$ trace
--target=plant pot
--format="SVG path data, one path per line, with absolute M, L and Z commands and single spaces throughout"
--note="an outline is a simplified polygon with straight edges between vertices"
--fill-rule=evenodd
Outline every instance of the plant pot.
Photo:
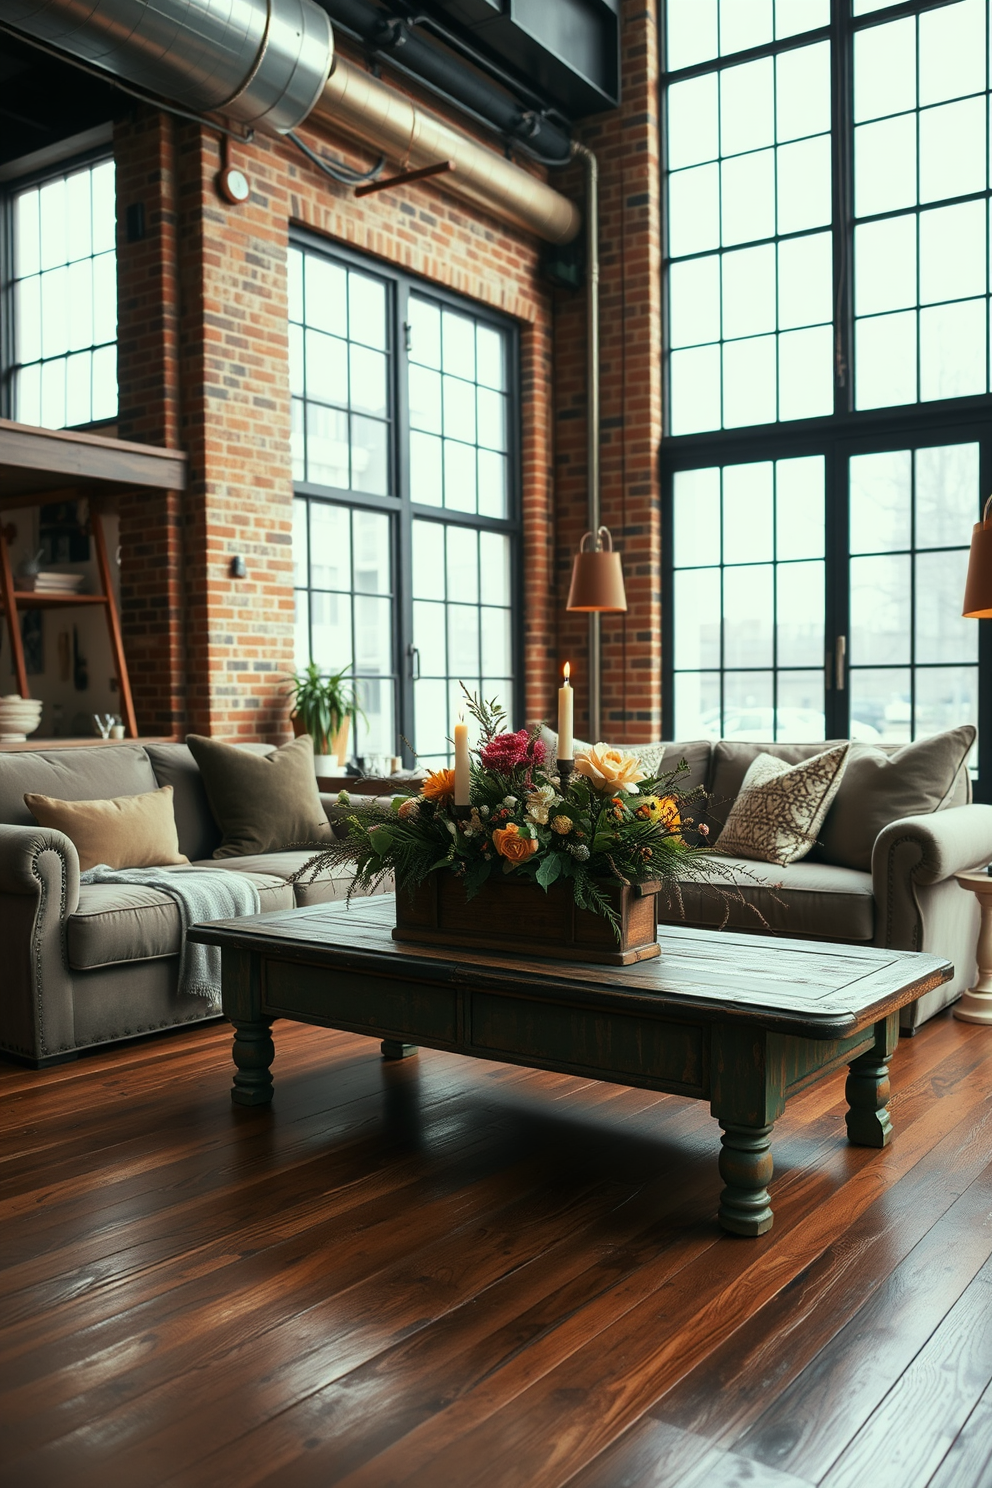
M 341 769 L 346 764 L 351 717 L 346 715 L 338 729 L 329 740 L 323 737 L 313 740 L 315 757 L 333 756 Z M 292 713 L 291 720 L 295 738 L 309 732 L 298 714 Z
M 658 956 L 656 897 L 661 886 L 655 881 L 626 886 L 614 880 L 598 881 L 620 921 L 620 940 L 607 918 L 576 907 L 569 883 L 558 881 L 546 893 L 533 880 L 496 871 L 472 900 L 466 900 L 464 881 L 448 871 L 438 871 L 412 890 L 397 890 L 394 939 L 473 949 L 491 949 L 520 954 L 623 966 Z

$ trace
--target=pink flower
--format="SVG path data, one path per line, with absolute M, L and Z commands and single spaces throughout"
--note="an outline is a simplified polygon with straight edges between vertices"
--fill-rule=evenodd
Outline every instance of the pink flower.
M 504 733 L 496 736 L 480 749 L 480 759 L 485 768 L 499 774 L 508 775 L 517 767 L 539 765 L 544 762 L 546 753 L 544 743 L 539 739 L 531 736 L 525 728 L 513 733 Z

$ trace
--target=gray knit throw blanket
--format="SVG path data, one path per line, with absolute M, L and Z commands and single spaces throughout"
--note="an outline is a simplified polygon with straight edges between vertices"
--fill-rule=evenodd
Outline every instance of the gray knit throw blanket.
M 180 993 L 203 998 L 219 1009 L 221 994 L 221 948 L 187 943 L 186 933 L 190 925 L 260 913 L 259 891 L 250 879 L 236 871 L 196 867 L 177 869 L 153 868 L 115 869 L 100 863 L 80 875 L 80 884 L 114 883 L 145 886 L 170 896 L 177 904 L 182 930 L 179 985 Z

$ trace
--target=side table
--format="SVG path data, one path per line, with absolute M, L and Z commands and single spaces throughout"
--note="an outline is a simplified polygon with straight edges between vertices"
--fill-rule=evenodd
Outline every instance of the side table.
M 954 876 L 961 887 L 975 893 L 979 901 L 981 918 L 976 952 L 977 960 L 977 979 L 974 987 L 964 992 L 953 1008 L 954 1017 L 963 1021 L 992 1026 L 992 877 L 983 872 L 961 872 Z

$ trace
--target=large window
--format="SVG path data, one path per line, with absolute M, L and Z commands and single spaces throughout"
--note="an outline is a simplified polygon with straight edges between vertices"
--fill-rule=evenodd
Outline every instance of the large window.
M 6 404 L 12 417 L 23 423 L 53 428 L 70 427 L 113 419 L 117 412 L 116 338 L 117 334 L 116 233 L 114 162 L 102 160 L 12 191 L 8 199 L 11 249 L 5 296 L 12 333 L 7 342 Z
M 421 762 L 434 767 L 448 759 L 452 731 L 461 709 L 461 685 L 499 697 L 511 715 L 515 712 L 516 644 L 511 607 L 518 527 L 515 471 L 514 334 L 506 321 L 371 264 L 303 243 L 290 249 L 290 334 L 294 475 L 297 491 L 294 555 L 297 592 L 296 658 L 300 666 L 312 657 L 326 672 L 353 665 L 366 722 L 359 721 L 356 753 L 364 757 L 408 753 L 401 741 L 409 741 Z
M 990 430 L 990 29 L 988 0 L 666 0 L 666 441 L 668 625 L 664 710 L 670 734 L 800 740 L 843 735 L 900 742 L 980 717 L 979 625 L 959 618 L 967 545 L 992 473 Z

